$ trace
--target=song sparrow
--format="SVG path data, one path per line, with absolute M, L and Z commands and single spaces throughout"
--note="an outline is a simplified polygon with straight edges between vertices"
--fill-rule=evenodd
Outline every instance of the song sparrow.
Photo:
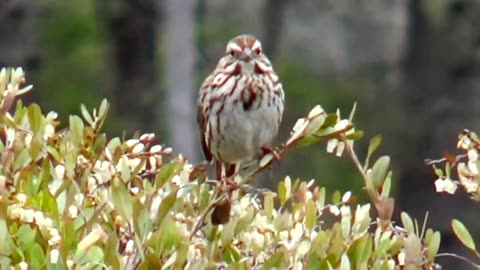
M 241 161 L 250 161 L 259 153 L 260 149 L 269 145 L 277 133 L 284 109 L 284 94 L 282 86 L 269 60 L 263 53 L 260 41 L 251 35 L 240 35 L 229 41 L 226 47 L 226 55 L 220 59 L 215 69 L 204 81 L 199 91 L 198 108 L 198 123 L 200 128 L 202 148 L 208 161 L 215 160 L 217 176 L 218 180 L 222 181 L 231 176 L 239 170 Z M 229 195 L 227 200 L 215 208 L 212 217 L 212 224 L 226 224 L 230 217 L 230 204 Z

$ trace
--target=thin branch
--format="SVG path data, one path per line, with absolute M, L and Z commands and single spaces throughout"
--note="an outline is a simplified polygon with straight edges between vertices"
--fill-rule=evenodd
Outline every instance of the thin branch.
M 452 253 L 440 253 L 435 256 L 436 257 L 453 257 L 460 260 L 465 262 L 469 264 L 477 269 L 480 269 L 480 265 L 475 263 L 467 258 L 460 255 L 459 255 Z

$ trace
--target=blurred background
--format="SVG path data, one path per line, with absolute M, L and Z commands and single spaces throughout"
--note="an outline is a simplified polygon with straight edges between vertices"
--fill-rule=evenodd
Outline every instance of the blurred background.
M 155 132 L 159 141 L 171 146 L 194 162 L 202 161 L 196 124 L 196 102 L 198 87 L 224 53 L 226 42 L 238 34 L 251 33 L 260 39 L 284 85 L 287 103 L 279 141 L 285 138 L 296 119 L 303 116 L 316 104 L 320 104 L 330 113 L 339 108 L 346 117 L 354 102 L 359 102 L 355 121 L 358 128 L 366 131 L 364 139 L 357 145 L 363 155 L 369 138 L 380 133 L 385 141 L 379 152 L 391 155 L 393 163 L 396 205 L 398 212 L 407 211 L 422 222 L 428 210 L 429 214 L 428 226 L 442 231 L 442 251 L 454 252 L 471 257 L 452 234 L 449 223 L 454 216 L 471 228 L 478 245 L 480 241 L 479 208 L 461 192 L 453 196 L 435 193 L 433 183 L 435 177 L 430 167 L 424 165 L 424 158 L 440 158 L 443 152 L 455 153 L 456 135 L 464 128 L 479 131 L 479 110 L 476 105 L 480 99 L 480 0 L 474 0 L 251 0 L 237 1 L 215 0 L 0 0 L 0 66 L 22 66 L 35 89 L 25 101 L 40 103 L 43 109 L 58 111 L 64 124 L 69 114 L 78 114 L 80 103 L 93 109 L 105 96 L 111 101 L 113 109 L 106 130 L 109 136 L 127 136 L 138 130 L 142 133 Z M 349 160 L 326 155 L 324 143 L 293 151 L 256 181 L 258 185 L 271 187 L 286 174 L 304 180 L 315 179 L 330 192 L 351 190 L 360 195 L 358 201 L 366 202 L 361 181 Z M 444 269 L 474 269 L 458 260 L 438 258 Z

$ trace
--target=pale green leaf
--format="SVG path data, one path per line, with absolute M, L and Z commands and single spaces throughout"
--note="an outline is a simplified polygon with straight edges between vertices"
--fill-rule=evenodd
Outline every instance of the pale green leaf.
M 464 225 L 463 223 L 456 219 L 453 219 L 451 223 L 452 228 L 455 234 L 460 241 L 468 248 L 475 251 L 476 247 L 472 237 L 468 230 Z

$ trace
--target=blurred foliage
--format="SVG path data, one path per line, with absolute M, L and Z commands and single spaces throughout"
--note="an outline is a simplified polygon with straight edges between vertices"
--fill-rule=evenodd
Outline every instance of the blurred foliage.
M 306 146 L 320 142 L 326 143 L 326 151 L 335 156 L 349 156 L 360 174 L 371 203 L 354 204 L 352 192 L 328 194 L 325 188 L 316 186 L 313 181 L 305 182 L 284 177 L 275 190 L 258 189 L 248 185 L 251 176 L 270 167 L 276 161 L 274 153 L 268 153 L 242 170 L 234 179 L 238 184 L 232 199 L 232 220 L 225 225 L 215 226 L 205 221 L 215 203 L 224 195 L 216 186 L 217 180 L 207 178 L 204 164 L 192 165 L 181 157 L 172 156 L 172 149 L 155 143 L 154 134 L 145 134 L 129 139 L 109 138 L 101 131 L 110 105 L 104 100 L 93 112 L 81 105 L 81 116 L 69 115 L 68 128 L 58 131 L 59 122 L 55 112 L 44 114 L 37 104 L 25 106 L 19 100 L 13 114 L 8 113 L 14 97 L 31 89 L 19 87 L 25 81 L 22 69 L 0 71 L 1 98 L 0 107 L 1 140 L 0 197 L 1 267 L 63 269 L 102 269 L 110 267 L 117 269 L 236 269 L 422 269 L 439 269 L 434 260 L 440 245 L 440 233 L 420 225 L 406 213 L 402 213 L 402 227 L 391 220 L 394 204 L 390 194 L 391 183 L 390 158 L 385 155 L 376 160 L 370 159 L 381 143 L 381 136 L 370 140 L 365 162 L 360 162 L 354 150 L 354 142 L 364 134 L 352 124 L 355 107 L 348 118 L 342 118 L 339 111 L 329 115 L 318 104 L 304 117 L 297 120 L 286 141 L 275 150 L 279 156 L 300 145 Z M 455 222 L 454 228 L 466 243 L 472 245 L 460 223 Z
M 41 0 L 42 14 L 39 19 L 41 62 L 41 68 L 33 76 L 38 88 L 43 90 L 36 92 L 38 103 L 59 112 L 63 112 L 67 115 L 77 110 L 79 100 L 90 106 L 97 105 L 105 94 L 100 92 L 106 87 L 102 83 L 107 75 L 106 58 L 102 42 L 101 29 L 95 16 L 95 1 L 74 0 L 70 1 L 48 0 Z

